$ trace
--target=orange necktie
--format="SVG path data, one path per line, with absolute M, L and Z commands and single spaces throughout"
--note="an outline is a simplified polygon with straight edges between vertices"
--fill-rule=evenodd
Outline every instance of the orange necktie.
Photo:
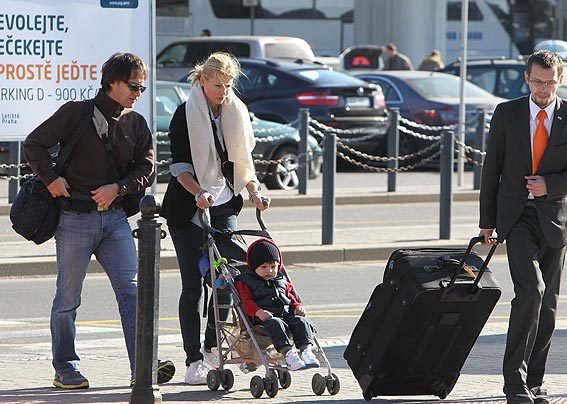
M 532 175 L 535 175 L 547 145 L 548 140 L 548 136 L 546 128 L 544 122 L 547 117 L 545 110 L 540 110 L 537 115 L 538 122 L 534 136 L 532 151 Z

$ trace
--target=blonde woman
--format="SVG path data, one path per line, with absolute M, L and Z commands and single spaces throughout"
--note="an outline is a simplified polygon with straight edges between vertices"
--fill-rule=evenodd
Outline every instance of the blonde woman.
M 215 364 L 211 349 L 216 346 L 216 338 L 213 313 L 210 305 L 203 350 L 200 343 L 200 302 L 202 298 L 202 277 L 198 267 L 198 261 L 203 253 L 201 249 L 203 234 L 197 215 L 197 209 L 209 209 L 211 223 L 214 228 L 236 230 L 238 215 L 243 205 L 242 191 L 246 189 L 250 202 L 257 208 L 263 211 L 269 207 L 269 199 L 261 197 L 259 183 L 256 177 L 251 153 L 255 144 L 253 132 L 247 108 L 237 97 L 232 88 L 240 73 L 239 62 L 231 55 L 221 51 L 210 55 L 205 62 L 196 66 L 190 76 L 192 87 L 188 101 L 178 107 L 170 124 L 170 134 L 172 162 L 170 168 L 172 176 L 163 200 L 161 215 L 166 218 L 175 247 L 182 280 L 182 290 L 179 302 L 179 315 L 187 368 L 185 378 L 186 384 L 206 384 L 206 376 L 210 366 Z M 231 301 L 229 294 L 219 294 L 219 304 Z

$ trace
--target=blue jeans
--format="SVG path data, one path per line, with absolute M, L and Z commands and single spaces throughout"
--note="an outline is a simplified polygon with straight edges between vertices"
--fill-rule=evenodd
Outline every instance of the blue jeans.
M 52 307 L 50 324 L 51 328 L 53 360 L 52 364 L 58 373 L 65 373 L 79 369 L 79 357 L 75 348 L 76 327 L 75 322 L 77 309 L 81 303 L 81 290 L 92 253 L 104 269 L 109 278 L 117 300 L 130 363 L 131 371 L 134 371 L 137 290 L 137 254 L 129 223 L 123 210 L 84 213 L 62 210 L 55 236 L 57 257 L 57 277 L 56 292 Z
M 175 248 L 181 275 L 182 289 L 179 301 L 179 316 L 183 345 L 186 355 L 186 366 L 193 362 L 203 359 L 200 340 L 200 309 L 202 305 L 203 285 L 203 279 L 198 267 L 198 261 L 202 254 L 201 249 L 204 238 L 202 228 L 190 222 L 187 226 L 168 227 L 170 232 Z M 220 206 L 210 208 L 211 224 L 215 229 L 222 230 L 228 229 L 236 230 L 237 222 L 237 217 L 234 211 L 232 200 Z M 206 348 L 217 346 L 212 303 L 211 299 L 208 311 L 208 320 L 205 335 L 204 344 Z M 231 300 L 229 289 L 217 290 L 219 304 L 230 304 Z M 221 310 L 220 315 L 222 321 L 228 317 L 228 310 Z

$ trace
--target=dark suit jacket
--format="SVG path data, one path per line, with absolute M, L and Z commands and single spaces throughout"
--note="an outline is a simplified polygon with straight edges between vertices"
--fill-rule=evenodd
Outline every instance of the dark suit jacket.
M 531 154 L 529 96 L 527 96 L 499 104 L 494 113 L 490 128 L 487 152 L 483 167 L 480 201 L 480 228 L 487 229 L 496 228 L 499 242 L 504 240 L 524 209 L 528 195 L 525 177 L 532 174 L 532 159 Z M 547 146 L 536 174 L 545 177 L 548 195 L 535 198 L 539 221 L 549 245 L 555 249 L 567 244 L 566 224 L 567 220 L 567 107 L 565 100 L 558 99 Z

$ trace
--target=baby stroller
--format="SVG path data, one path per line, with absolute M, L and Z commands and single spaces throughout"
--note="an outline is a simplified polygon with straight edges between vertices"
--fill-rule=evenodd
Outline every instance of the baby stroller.
M 250 384 L 251 395 L 259 399 L 265 391 L 267 396 L 271 398 L 276 396 L 280 388 L 287 389 L 293 380 L 282 355 L 275 350 L 268 335 L 261 326 L 254 326 L 242 308 L 240 298 L 235 286 L 235 278 L 242 271 L 246 270 L 246 245 L 242 236 L 264 237 L 272 239 L 261 217 L 261 211 L 256 209 L 256 217 L 261 230 L 220 231 L 211 227 L 204 211 L 199 210 L 199 216 L 205 235 L 205 247 L 208 252 L 208 266 L 215 319 L 215 327 L 219 368 L 208 371 L 207 385 L 210 390 L 215 391 L 221 387 L 228 392 L 234 385 L 234 374 L 226 365 L 237 364 L 245 371 L 255 370 L 259 367 L 264 367 L 264 377 L 255 374 L 251 379 Z M 312 390 L 317 395 L 322 395 L 326 388 L 331 395 L 339 394 L 340 381 L 337 375 L 333 373 L 329 362 L 315 335 L 314 342 L 321 365 L 327 368 L 326 377 L 319 373 L 314 374 L 312 378 Z M 219 304 L 218 289 L 228 288 L 232 296 L 232 303 L 228 305 Z M 223 322 L 220 315 L 220 310 L 229 310 L 229 315 Z M 289 275 L 282 264 L 281 272 L 291 282 Z

